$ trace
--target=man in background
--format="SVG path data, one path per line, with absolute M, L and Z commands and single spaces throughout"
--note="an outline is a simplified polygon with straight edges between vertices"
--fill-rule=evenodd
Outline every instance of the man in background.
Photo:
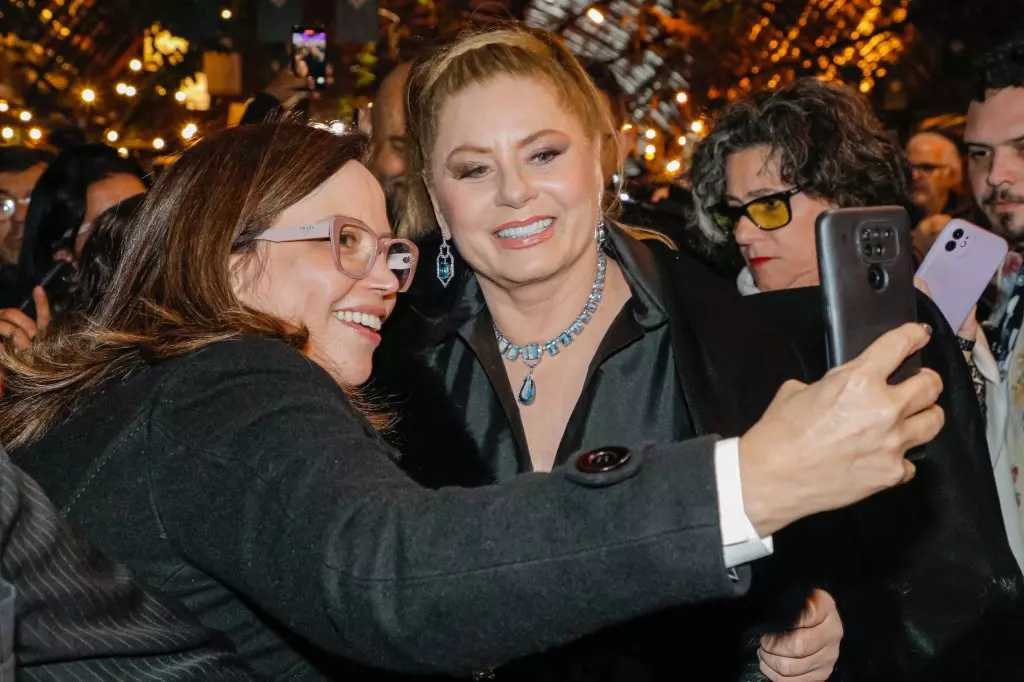
M 926 131 L 915 134 L 909 141 L 906 150 L 907 157 L 911 167 L 913 181 L 911 199 L 918 212 L 915 217 L 916 225 L 912 235 L 914 254 L 918 261 L 923 259 L 941 231 L 953 217 L 969 217 L 963 214 L 965 209 L 962 193 L 963 189 L 963 163 L 959 149 L 953 139 L 939 132 Z
M 983 58 L 979 68 L 978 81 L 968 110 L 964 139 L 967 149 L 969 183 L 974 199 L 985 214 L 992 230 L 1010 242 L 1010 252 L 997 277 L 997 296 L 995 306 L 984 326 L 995 362 L 993 367 L 985 367 L 979 360 L 978 368 L 986 378 L 988 440 L 993 462 L 1010 468 L 1013 491 L 1000 491 L 1000 498 L 1009 500 L 1004 506 L 1015 504 L 1021 522 L 1021 498 L 1024 487 L 1019 471 L 1024 464 L 1024 346 L 1021 342 L 1021 330 L 1024 317 L 1024 159 L 1024 39 L 995 48 Z
M 406 196 L 406 87 L 412 63 L 406 62 L 398 65 L 382 80 L 371 110 L 371 137 L 372 145 L 370 169 L 381 184 L 387 199 L 389 220 L 395 225 L 403 207 Z
M 913 174 L 912 201 L 925 218 L 939 214 L 952 214 L 956 209 L 961 199 L 960 195 L 963 179 L 961 156 L 955 142 L 950 138 L 938 132 L 927 131 L 918 133 L 909 140 L 906 152 Z
M 25 147 L 0 147 L 0 267 L 18 263 L 24 231 L 24 223 L 30 196 L 33 188 L 54 157 L 47 152 Z

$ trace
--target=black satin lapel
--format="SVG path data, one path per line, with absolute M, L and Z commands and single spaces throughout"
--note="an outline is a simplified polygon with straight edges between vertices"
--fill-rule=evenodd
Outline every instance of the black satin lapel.
M 486 311 L 482 311 L 460 328 L 460 333 L 475 355 L 485 372 L 504 411 L 517 443 L 516 456 L 520 471 L 531 471 L 532 467 L 525 432 L 513 391 L 504 368 L 504 360 L 498 351 L 490 316 Z
M 672 311 L 669 318 L 671 344 L 674 355 L 675 365 L 695 434 L 699 436 L 715 433 L 722 434 L 722 397 L 720 389 L 712 383 L 711 376 L 707 371 L 709 362 L 704 358 L 701 342 L 690 316 L 691 311 L 683 298 L 678 295 L 677 289 L 684 286 L 681 278 L 669 277 L 665 293 L 667 308 Z

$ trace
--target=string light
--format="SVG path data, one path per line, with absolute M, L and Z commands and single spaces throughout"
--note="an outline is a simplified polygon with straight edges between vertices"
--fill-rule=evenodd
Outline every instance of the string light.
M 198 127 L 193 123 L 189 123 L 182 129 L 181 133 L 182 137 L 186 140 L 190 140 L 198 131 Z
M 8 111 L 9 109 L 9 104 L 5 101 L 0 101 L 0 113 L 4 113 Z
M 119 138 L 119 133 L 114 130 L 109 130 L 106 134 L 106 139 L 112 144 L 117 142 Z
M 657 134 L 657 132 L 652 128 L 653 129 L 649 129 L 645 132 L 645 136 L 648 140 L 652 140 L 656 138 Z
M 223 20 L 229 20 L 231 19 L 233 15 L 231 10 L 229 9 L 223 9 L 220 15 Z
M 96 92 L 89 88 L 84 88 L 81 93 L 81 98 L 84 102 L 89 103 L 95 102 L 96 97 Z
M 176 101 L 180 102 L 184 102 L 187 98 L 187 94 L 183 91 L 180 91 L 176 92 L 175 97 Z
M 152 144 L 153 148 L 159 151 L 160 150 L 164 149 L 166 145 L 165 141 L 162 138 L 158 137 L 153 140 Z
M 604 22 L 605 18 L 601 11 L 596 8 L 592 7 L 586 11 L 586 15 L 592 22 L 596 24 L 600 24 Z
M 682 135 L 677 138 L 677 142 L 679 146 L 685 146 L 687 143 L 687 137 Z
M 134 97 L 137 93 L 137 89 L 133 86 L 127 86 L 124 91 L 124 95 L 128 97 Z
M 676 94 L 675 100 L 680 104 L 685 104 L 688 100 L 688 95 L 685 91 L 681 91 Z
M 127 158 L 129 154 L 128 148 L 124 147 L 120 147 L 118 150 L 118 154 L 122 157 Z
M 676 173 L 680 170 L 681 166 L 680 161 L 676 160 L 671 160 L 666 166 L 666 170 L 670 173 Z
M 23 122 L 28 122 L 32 120 L 32 113 L 24 109 L 19 115 L 19 119 Z
M 42 132 L 39 128 L 35 128 L 30 129 L 29 134 L 30 139 L 37 141 L 42 138 Z
M 704 126 L 703 122 L 699 121 L 694 121 L 690 127 L 692 132 L 696 134 L 701 134 L 704 130 Z
M 624 131 L 628 131 L 633 129 L 633 125 L 627 122 L 622 125 L 621 130 Z
M 122 95 L 126 94 L 127 89 L 128 85 L 122 82 L 118 82 L 115 87 L 116 93 Z
M 656 155 L 656 147 L 652 144 L 648 144 L 645 148 L 645 156 L 652 158 Z
M 5 127 L 0 131 L 0 135 L 6 140 L 11 140 L 14 136 L 14 130 L 10 127 Z
M 142 71 L 141 70 L 143 66 L 142 61 L 136 58 L 137 59 L 132 59 L 129 63 L 129 68 L 134 72 Z

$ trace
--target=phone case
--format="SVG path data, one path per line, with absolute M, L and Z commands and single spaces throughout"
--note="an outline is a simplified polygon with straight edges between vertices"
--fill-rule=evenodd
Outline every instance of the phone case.
M 52 298 L 56 290 L 61 289 L 66 286 L 66 281 L 74 273 L 74 267 L 70 261 L 60 259 L 46 272 L 38 283 L 44 290 L 48 298 Z M 35 302 L 31 291 L 20 305 L 19 310 L 35 320 L 37 314 Z
M 1006 257 L 1008 246 L 1004 239 L 989 231 L 961 219 L 954 219 L 942 230 L 918 269 L 917 275 L 926 282 L 931 292 L 932 299 L 954 331 L 958 330 L 963 323 Z
M 880 207 L 837 209 L 823 212 L 816 221 L 817 252 L 825 320 L 829 366 L 834 367 L 846 363 L 860 354 L 881 335 L 908 322 L 917 321 L 916 293 L 914 286 L 909 217 L 903 207 Z M 890 378 L 890 383 L 896 383 L 916 373 L 920 367 L 920 358 L 915 353 Z

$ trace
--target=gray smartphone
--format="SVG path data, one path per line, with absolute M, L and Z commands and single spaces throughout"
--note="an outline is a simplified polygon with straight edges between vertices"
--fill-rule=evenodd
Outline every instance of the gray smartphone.
M 906 323 L 918 321 L 908 213 L 901 207 L 885 206 L 828 210 L 819 216 L 816 223 L 817 254 L 826 327 L 826 340 L 829 366 L 834 367 L 852 360 L 883 334 Z M 920 370 L 920 356 L 916 354 L 906 360 L 888 380 L 894 385 Z

